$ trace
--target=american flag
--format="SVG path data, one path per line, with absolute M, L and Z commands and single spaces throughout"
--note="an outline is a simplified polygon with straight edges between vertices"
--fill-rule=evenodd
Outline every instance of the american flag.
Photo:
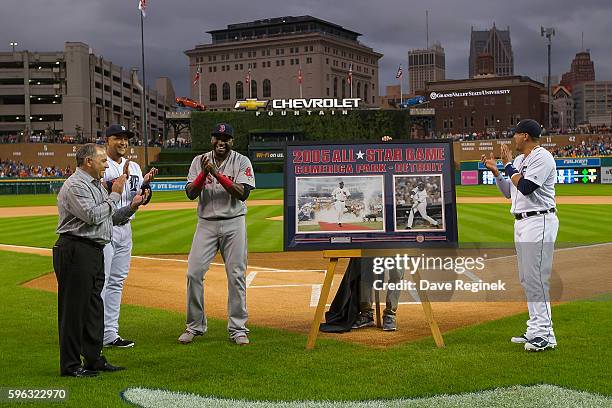
M 146 9 L 148 1 L 149 0 L 139 0 L 139 3 L 138 8 L 141 12 L 143 16 L 146 16 Z
M 396 75 L 396 79 L 398 79 L 402 78 L 403 74 L 401 63 L 398 68 L 397 74 Z
M 247 74 L 246 77 L 245 82 L 246 80 L 246 84 L 249 84 L 251 80 L 251 69 L 249 69 Z
M 347 81 L 350 86 L 352 84 L 353 70 L 352 64 L 350 64 L 349 67 L 348 75 L 348 79 Z
M 297 79 L 299 84 L 302 84 L 303 78 L 302 71 L 300 67 L 298 70 L 298 72 Z
M 193 85 L 195 85 L 199 82 L 202 70 L 201 71 L 201 66 L 197 66 L 199 67 L 197 68 L 193 83 Z

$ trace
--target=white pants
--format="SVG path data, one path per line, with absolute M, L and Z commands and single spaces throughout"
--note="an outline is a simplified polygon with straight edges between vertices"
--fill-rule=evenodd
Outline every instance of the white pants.
M 334 203 L 334 207 L 336 211 L 337 215 L 337 221 L 338 223 L 342 223 L 342 217 L 345 211 L 346 207 L 346 205 L 344 201 L 337 201 Z
M 105 279 L 104 287 L 101 293 L 104 306 L 104 338 L 103 343 L 107 344 L 112 342 L 118 337 L 120 308 L 124 282 L 127 277 L 130 268 L 132 244 L 132 237 L 131 222 L 121 226 L 113 226 L 113 241 L 106 245 L 104 249 Z
M 423 202 L 415 206 L 413 206 L 409 213 L 409 217 L 407 223 L 407 227 L 411 227 L 413 226 L 414 218 L 414 214 L 417 210 L 418 211 L 422 218 L 427 221 L 431 224 L 434 225 L 438 225 L 438 222 L 434 219 L 428 216 L 426 211 L 427 203 Z
M 520 282 L 524 289 L 528 304 L 529 317 L 526 334 L 527 338 L 541 337 L 556 345 L 556 340 L 553 329 L 549 292 L 549 285 L 552 268 L 554 248 L 554 244 L 556 240 L 559 224 L 556 214 L 548 214 L 529 217 L 525 219 L 515 221 L 515 232 L 514 236 L 517 255 Z

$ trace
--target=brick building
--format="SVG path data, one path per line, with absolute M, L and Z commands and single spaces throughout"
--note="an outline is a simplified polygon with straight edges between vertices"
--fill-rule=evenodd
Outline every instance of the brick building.
M 544 85 L 524 76 L 505 77 L 486 77 L 470 79 L 441 81 L 427 84 L 426 95 L 428 102 L 427 107 L 435 109 L 436 135 L 504 132 L 522 119 L 531 118 L 543 124 L 546 112 L 545 96 L 547 91 Z
M 376 107 L 378 102 L 378 62 L 382 55 L 358 41 L 360 34 L 333 23 L 309 16 L 275 18 L 228 25 L 226 29 L 213 30 L 208 32 L 212 37 L 212 43 L 199 45 L 185 52 L 189 59 L 190 78 L 194 78 L 198 67 L 202 70 L 200 84 L 191 84 L 191 97 L 196 100 L 200 99 L 211 110 L 233 110 L 236 101 L 249 97 L 262 99 L 300 98 L 299 73 L 302 75 L 302 98 L 350 98 L 351 86 L 348 81 L 349 71 L 352 65 L 352 93 L 354 98 L 362 98 L 362 107 Z

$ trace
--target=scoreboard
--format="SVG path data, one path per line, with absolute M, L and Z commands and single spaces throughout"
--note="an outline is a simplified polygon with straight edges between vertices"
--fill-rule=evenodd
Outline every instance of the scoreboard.
M 601 174 L 600 173 L 600 168 L 568 168 L 564 169 L 557 169 L 557 175 L 556 184 L 571 184 L 578 183 L 585 184 L 600 183 Z M 488 170 L 479 171 L 479 184 L 490 185 L 495 185 L 495 178 L 492 172 Z M 505 171 L 500 169 L 500 173 L 505 176 Z
M 556 159 L 557 171 L 556 184 L 592 184 L 601 182 L 601 158 L 591 158 L 577 159 L 569 158 L 567 159 Z M 482 163 L 478 163 L 479 179 L 479 184 L 491 185 L 495 184 L 495 178 L 490 170 L 487 170 Z M 505 176 L 505 172 L 502 164 L 498 161 L 498 168 L 501 174 Z

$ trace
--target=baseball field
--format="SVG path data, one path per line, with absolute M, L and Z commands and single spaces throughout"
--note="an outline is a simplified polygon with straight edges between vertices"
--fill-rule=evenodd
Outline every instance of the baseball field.
M 133 221 L 134 257 L 125 290 L 120 325 L 120 335 L 136 341 L 134 349 L 104 349 L 110 362 L 128 367 L 127 371 L 86 379 L 58 377 L 57 302 L 50 250 L 55 240 L 56 213 L 54 195 L 0 196 L 0 238 L 2 346 L 0 350 L 0 386 L 23 389 L 68 389 L 67 406 L 135 406 L 150 407 L 241 406 L 336 407 L 361 406 L 455 407 L 612 406 L 612 385 L 609 378 L 612 354 L 608 346 L 612 336 L 612 226 L 612 185 L 559 185 L 557 189 L 560 225 L 554 269 L 569 301 L 562 297 L 552 308 L 559 347 L 554 351 L 527 353 L 508 339 L 523 332 L 527 315 L 523 302 L 433 303 L 433 312 L 444 334 L 446 347 L 436 349 L 421 309 L 416 302 L 403 302 L 398 311 L 398 332 L 388 333 L 372 328 L 339 335 L 321 335 L 314 351 L 304 351 L 306 336 L 323 279 L 324 260 L 321 253 L 283 253 L 282 190 L 256 190 L 251 194 L 247 218 L 249 251 L 248 300 L 252 345 L 238 348 L 227 340 L 224 317 L 227 299 L 222 260 L 217 258 L 206 279 L 206 302 L 210 332 L 185 347 L 176 341 L 184 326 L 186 256 L 196 226 L 195 205 L 179 193 L 156 193 L 152 203 Z M 459 238 L 462 243 L 479 243 L 503 246 L 512 244 L 513 224 L 508 203 L 499 199 L 495 186 L 457 186 Z M 515 258 L 492 259 L 511 275 L 516 273 Z M 332 292 L 342 277 L 336 275 Z

